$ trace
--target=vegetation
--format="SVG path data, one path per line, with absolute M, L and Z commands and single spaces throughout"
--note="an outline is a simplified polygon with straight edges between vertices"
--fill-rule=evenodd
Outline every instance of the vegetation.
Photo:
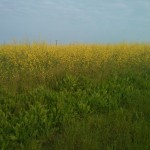
M 150 44 L 128 44 L 106 45 L 60 45 L 56 46 L 43 43 L 34 43 L 32 44 L 9 44 L 0 46 L 0 149 L 29 149 L 42 150 L 46 149 L 59 150 L 123 150 L 150 150 Z

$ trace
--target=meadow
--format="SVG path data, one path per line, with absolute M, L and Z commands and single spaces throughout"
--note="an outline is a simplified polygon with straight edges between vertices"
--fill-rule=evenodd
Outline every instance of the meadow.
M 21 44 L 6 44 L 0 45 L 0 150 L 20 149 L 35 150 L 115 150 L 150 150 L 150 44 L 139 44 L 135 43 L 131 44 L 126 43 L 102 45 L 90 44 L 50 45 L 43 43 Z

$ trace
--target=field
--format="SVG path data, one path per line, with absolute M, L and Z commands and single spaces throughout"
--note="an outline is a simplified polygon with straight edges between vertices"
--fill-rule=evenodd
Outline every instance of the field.
M 64 45 L 49 45 L 45 43 L 34 43 L 30 44 L 12 44 L 0 45 L 0 150 L 6 150 L 16 149 L 39 150 L 103 150 L 150 150 L 150 44 L 129 44 L 125 43 L 113 45 L 76 44 Z

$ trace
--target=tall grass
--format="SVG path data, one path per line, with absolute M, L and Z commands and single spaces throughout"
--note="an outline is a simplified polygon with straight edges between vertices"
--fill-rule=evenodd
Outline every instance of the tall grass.
M 9 44 L 0 46 L 0 149 L 59 149 L 72 150 L 76 149 L 97 150 L 101 149 L 105 150 L 137 150 L 150 149 L 150 44 L 127 44 L 105 45 L 59 45 L 57 46 L 45 44 L 34 43 L 32 44 Z

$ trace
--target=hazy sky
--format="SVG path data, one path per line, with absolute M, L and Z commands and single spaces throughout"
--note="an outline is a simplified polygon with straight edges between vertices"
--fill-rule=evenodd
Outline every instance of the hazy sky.
M 57 39 L 61 43 L 70 43 L 78 42 L 99 43 L 134 42 L 150 42 L 150 0 L 0 0 L 0 42 L 2 43 L 12 41 L 14 38 L 17 41 L 45 41 L 53 43 Z

